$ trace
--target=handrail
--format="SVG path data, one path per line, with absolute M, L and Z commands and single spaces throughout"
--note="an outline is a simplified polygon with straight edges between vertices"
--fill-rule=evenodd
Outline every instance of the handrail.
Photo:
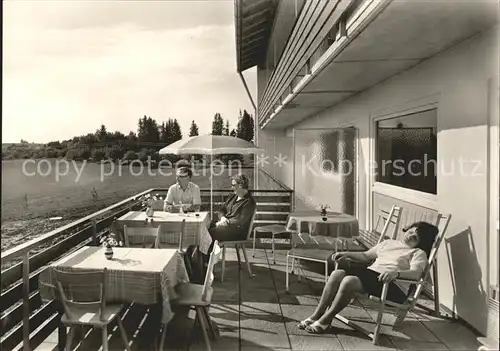
M 311 81 L 364 29 L 392 0 L 366 0 L 363 4 L 356 4 L 355 9 L 361 9 L 355 18 L 340 18 L 337 23 L 344 22 L 346 33 L 339 39 L 334 42 L 316 63 L 314 69 L 301 79 L 302 80 L 293 87 L 291 93 L 285 98 L 288 102 L 281 104 L 281 109 L 290 101 Z M 259 108 L 259 126 L 265 127 L 270 120 L 269 117 L 273 115 L 273 111 L 274 103 L 279 100 L 280 95 L 276 95 L 276 91 L 284 91 L 284 84 L 280 84 L 272 89 L 267 89 L 267 85 L 261 98 L 261 102 Z M 354 9 L 349 6 L 342 15 Z M 271 78 L 267 84 L 271 85 Z
M 88 221 L 102 214 L 119 207 L 131 201 L 133 201 L 146 194 L 157 191 L 168 191 L 168 188 L 151 188 L 140 193 L 119 202 L 68 224 L 58 228 L 13 248 L 1 253 L 1 262 L 2 264 L 17 257 L 21 256 L 32 249 L 41 245 L 53 239 L 65 231 Z M 276 190 L 257 190 L 251 189 L 250 192 L 269 193 L 289 193 L 294 191 L 282 189 Z M 220 192 L 230 192 L 232 191 L 229 189 L 214 190 Z M 211 189 L 199 189 L 204 192 L 209 192 Z
M 295 192 L 291 189 L 279 189 L 275 190 L 265 189 L 260 190 L 256 189 L 249 189 L 250 194 L 251 193 L 288 193 Z M 213 192 L 221 192 L 228 193 L 234 191 L 230 189 L 213 189 Z M 151 192 L 160 191 L 168 191 L 168 188 L 154 188 L 150 189 Z M 210 188 L 201 188 L 200 191 L 203 192 L 210 192 Z
M 16 333 L 22 332 L 22 349 L 27 351 L 31 349 L 30 342 L 30 334 L 40 325 L 41 321 L 36 322 L 36 326 L 32 324 L 31 318 L 32 306 L 31 299 L 32 285 L 30 288 L 30 278 L 31 264 L 34 264 L 34 269 L 38 269 L 36 264 L 30 256 L 30 252 L 33 248 L 38 247 L 68 232 L 72 229 L 77 228 L 83 224 L 87 225 L 92 224 L 94 240 L 98 226 L 96 221 L 99 216 L 126 205 L 132 207 L 136 205 L 141 197 L 147 194 L 151 194 L 157 191 L 166 192 L 169 188 L 151 188 L 89 215 L 40 236 L 0 254 L 2 264 L 18 257 L 22 257 L 21 265 L 22 269 L 21 275 L 22 279 L 21 287 L 22 293 L 22 330 L 18 325 Z M 263 193 L 262 196 L 279 197 L 286 196 L 291 198 L 293 195 L 293 190 L 286 190 L 282 189 L 276 190 L 270 190 L 266 189 L 260 190 L 249 190 L 254 193 Z M 223 194 L 233 192 L 229 189 L 214 190 Z M 203 192 L 209 192 L 211 189 L 202 189 Z M 107 219 L 99 219 L 100 223 Z M 113 217 L 115 215 L 109 215 L 108 219 Z M 42 308 L 45 314 L 48 310 Z M 15 339 L 21 336 L 16 334 Z
M 312 13 L 310 21 L 304 25 L 311 26 L 305 37 L 298 37 L 296 45 L 300 44 L 293 53 L 294 55 L 286 62 L 281 63 L 280 71 L 273 80 L 267 92 L 262 97 L 262 107 L 260 116 L 264 118 L 273 108 L 275 101 L 285 92 L 289 85 L 312 56 L 326 36 L 329 31 L 341 20 L 342 16 L 346 13 L 354 0 L 338 0 L 335 2 L 325 3 L 318 13 L 315 9 Z M 311 20 L 315 22 L 310 24 Z M 307 72 L 306 76 L 311 73 Z
M 131 201 L 135 201 L 140 197 L 153 191 L 153 189 L 149 189 L 117 203 L 70 223 L 40 236 L 6 251 L 7 252 L 1 253 L 1 264 L 18 257 L 43 244 L 55 238 L 65 231 L 88 221 L 102 214 L 119 207 Z

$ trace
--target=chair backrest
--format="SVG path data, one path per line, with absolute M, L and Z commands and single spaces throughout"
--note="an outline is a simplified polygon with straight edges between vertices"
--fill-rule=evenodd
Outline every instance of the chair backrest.
M 157 248 L 159 247 L 160 232 L 163 225 L 159 225 L 156 227 L 151 226 L 141 227 L 129 227 L 126 225 L 124 225 L 124 237 L 126 246 L 130 246 L 129 237 L 134 236 L 151 237 L 155 237 L 154 247 Z
M 380 208 L 377 213 L 377 219 L 374 227 L 372 231 L 360 230 L 360 237 L 362 240 L 363 244 L 370 248 L 381 242 L 387 238 L 396 239 L 396 237 L 400 222 L 403 209 L 402 207 L 393 205 L 390 209 Z M 393 229 L 392 236 L 388 236 L 389 230 L 392 226 Z
M 213 272 L 214 267 L 216 263 L 220 260 L 221 254 L 221 249 L 217 240 L 215 240 L 212 252 L 211 252 L 209 260 L 206 274 L 202 291 L 202 301 L 205 301 L 208 291 L 211 286 L 214 279 Z
M 179 243 L 178 250 L 179 252 L 183 252 L 183 242 L 185 231 L 185 227 L 186 221 L 184 217 L 180 225 L 180 230 Z
M 105 267 L 103 271 L 89 272 L 66 272 L 54 269 L 56 280 L 56 287 L 66 315 L 68 319 L 75 319 L 73 313 L 73 308 L 88 310 L 99 309 L 99 320 L 104 320 L 104 312 L 106 305 L 106 286 L 108 279 L 108 272 Z M 95 288 L 99 288 L 99 298 L 92 300 L 92 296 L 95 291 Z
M 380 236 L 377 243 L 379 243 L 386 239 L 388 235 L 391 225 L 393 228 L 392 236 L 388 237 L 394 240 L 396 237 L 400 222 L 403 209 L 399 206 L 393 205 L 389 210 L 384 208 L 380 208 L 379 211 L 377 221 L 374 230 L 377 230 L 379 227 L 381 219 L 384 224 L 380 232 Z
M 437 254 L 442 241 L 443 240 L 451 218 L 451 214 L 443 214 L 439 213 L 435 224 L 438 229 L 438 233 L 435 239 L 427 261 L 427 265 L 422 274 L 420 280 L 426 281 L 430 271 L 437 257 Z M 419 296 L 425 284 L 420 284 L 415 290 L 412 297 L 415 303 Z
M 161 233 L 167 233 L 167 239 L 173 237 L 177 241 L 178 238 L 179 242 L 177 248 L 179 252 L 183 252 L 184 240 L 184 235 L 186 227 L 186 220 L 184 217 L 181 222 L 171 223 L 162 225 L 163 227 L 158 234 L 159 237 Z M 162 243 L 160 239 L 158 239 L 158 244 L 157 248 L 160 249 L 165 247 Z M 171 242 L 167 242 L 166 247 L 171 248 L 173 246 Z
M 256 218 L 257 209 L 255 209 L 253 213 L 250 221 L 249 224 L 247 236 L 247 240 L 250 240 L 252 238 L 254 222 L 255 216 Z

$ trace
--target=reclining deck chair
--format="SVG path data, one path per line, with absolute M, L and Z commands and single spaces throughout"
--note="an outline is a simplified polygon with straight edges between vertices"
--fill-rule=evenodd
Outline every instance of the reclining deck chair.
M 375 296 L 369 295 L 369 299 L 378 303 L 378 313 L 375 328 L 373 332 L 369 331 L 339 314 L 334 317 L 340 321 L 356 330 L 361 332 L 371 338 L 374 345 L 378 344 L 378 340 L 382 326 L 382 319 L 386 306 L 393 307 L 396 309 L 395 313 L 397 317 L 392 329 L 396 329 L 403 321 L 409 311 L 413 310 L 416 304 L 422 290 L 427 282 L 427 278 L 436 260 L 438 250 L 443 239 L 451 218 L 451 214 L 444 215 L 438 214 L 436 225 L 439 230 L 438 234 L 433 244 L 430 254 L 428 258 L 426 267 L 419 280 L 417 281 L 399 278 L 393 282 L 414 285 L 416 289 L 411 289 L 407 301 L 403 304 L 395 303 L 386 299 L 389 283 L 384 283 L 380 298 Z
M 291 273 L 293 274 L 295 266 L 295 259 L 300 265 L 300 260 L 310 261 L 323 263 L 325 267 L 325 284 L 328 280 L 328 261 L 332 254 L 338 250 L 337 246 L 338 240 L 334 238 L 334 245 L 328 242 L 328 238 L 320 239 L 322 236 L 316 236 L 311 240 L 304 241 L 304 234 L 300 233 L 300 228 L 298 228 L 299 234 L 292 234 L 292 249 L 287 252 L 286 263 L 286 291 L 289 292 L 289 259 L 292 259 Z M 371 238 L 378 236 L 379 243 L 387 237 L 391 226 L 393 230 L 391 238 L 394 238 L 398 229 L 402 212 L 402 208 L 397 206 L 392 206 L 390 210 L 381 209 L 379 210 L 374 232 L 360 230 L 360 237 L 354 239 L 359 241 L 362 247 L 371 246 L 375 245 L 377 242 L 371 244 Z M 376 231 L 380 229 L 381 221 L 383 221 L 383 225 L 379 235 Z M 298 280 L 300 281 L 300 273 L 301 267 L 299 266 Z

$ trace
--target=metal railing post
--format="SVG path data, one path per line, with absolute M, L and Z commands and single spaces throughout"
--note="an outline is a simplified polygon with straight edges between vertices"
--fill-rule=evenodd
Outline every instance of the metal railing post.
M 92 239 L 93 245 L 97 246 L 97 223 L 95 218 L 94 217 L 91 221 L 92 225 Z
M 26 252 L 23 256 L 23 350 L 28 351 L 30 350 L 30 338 L 29 340 L 30 335 L 29 318 L 30 314 L 29 297 L 30 290 L 29 283 L 29 252 Z

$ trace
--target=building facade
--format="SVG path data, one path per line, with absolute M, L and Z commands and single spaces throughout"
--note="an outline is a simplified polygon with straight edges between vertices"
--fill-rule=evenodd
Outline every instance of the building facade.
M 331 210 L 356 214 L 361 228 L 372 229 L 379 208 L 399 204 L 404 208 L 402 226 L 417 220 L 432 220 L 438 212 L 452 214 L 452 219 L 438 256 L 439 295 L 442 306 L 457 315 L 485 335 L 498 334 L 499 142 L 499 54 L 498 0 L 467 1 L 371 0 L 235 0 L 237 66 L 240 73 L 252 67 L 257 69 L 256 141 L 268 158 L 260 164 L 268 173 L 295 191 L 295 208 L 329 205 Z

